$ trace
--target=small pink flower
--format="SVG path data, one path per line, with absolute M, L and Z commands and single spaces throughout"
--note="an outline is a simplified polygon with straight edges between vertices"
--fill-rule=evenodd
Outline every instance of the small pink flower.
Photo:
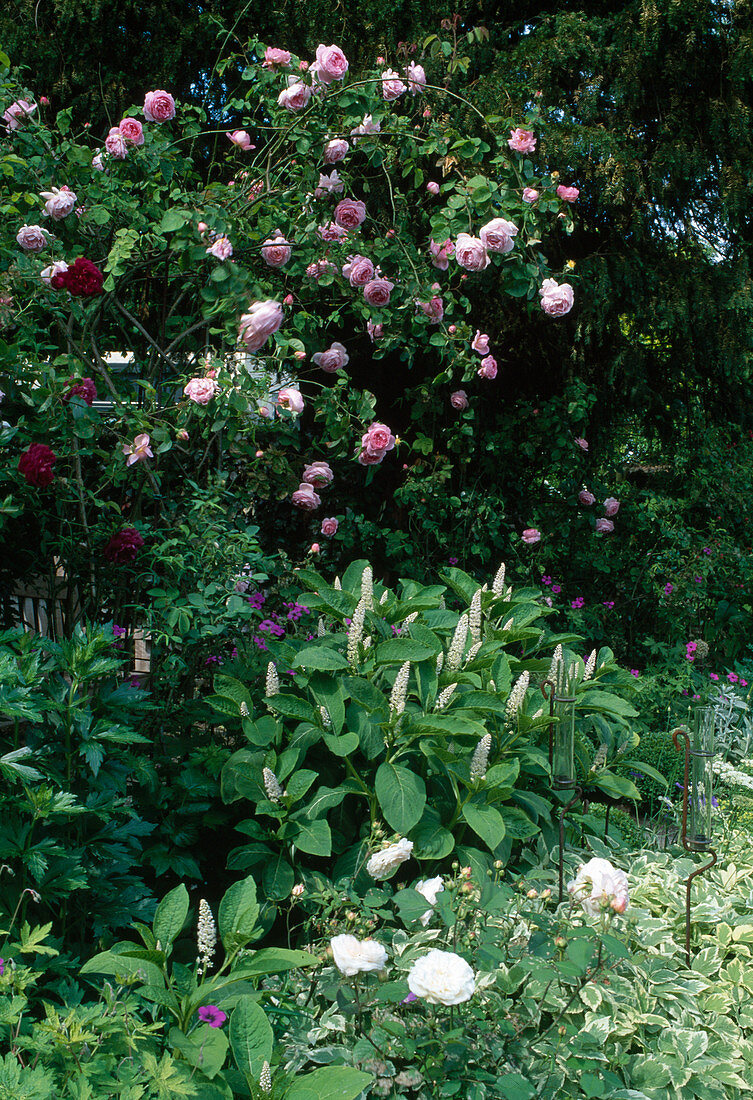
M 427 183 L 426 187 L 426 191 L 435 196 L 439 194 L 440 190 L 440 186 L 436 181 L 431 181 Z
M 594 504 L 596 498 L 595 498 L 594 494 L 587 490 L 583 489 L 578 493 L 578 499 L 581 504 L 587 506 Z
M 312 485 L 302 482 L 299 487 L 291 496 L 291 500 L 294 505 L 305 510 L 312 511 L 321 505 L 321 499 L 315 491 Z
M 102 156 L 101 152 L 97 152 L 94 156 L 92 160 L 92 168 L 98 171 L 105 171 L 105 167 L 102 160 Z
M 582 437 L 577 437 L 573 440 L 577 446 L 585 452 L 588 452 L 589 448 L 589 445 L 586 439 Z
M 488 254 L 481 240 L 466 233 L 459 233 L 455 245 L 455 259 L 459 266 L 471 271 L 478 271 L 483 270 L 489 265 L 490 261 Z
M 267 47 L 265 51 L 264 60 L 262 63 L 262 68 L 271 69 L 287 67 L 290 65 L 291 55 L 289 51 L 273 47 Z
M 544 280 L 540 289 L 541 305 L 543 311 L 550 316 L 563 316 L 571 310 L 574 302 L 574 292 L 570 283 L 558 284 L 552 277 Z
M 481 331 L 477 329 L 471 344 L 472 349 L 482 356 L 488 355 L 490 351 L 489 344 L 489 338 L 488 334 L 479 332 Z
M 118 127 L 111 128 L 105 141 L 105 147 L 110 156 L 116 159 L 126 159 L 128 152 L 127 143 L 125 138 Z
M 208 1023 L 211 1028 L 218 1028 L 223 1026 L 227 1019 L 227 1015 L 216 1006 L 212 1005 L 198 1007 L 198 1014 L 199 1020 L 204 1023 Z
M 45 199 L 45 211 L 54 221 L 60 221 L 69 215 L 75 208 L 77 201 L 77 195 L 65 185 L 61 188 L 53 187 L 50 191 L 40 192 L 41 197 Z
M 312 94 L 312 90 L 310 86 L 298 81 L 294 81 L 279 94 L 277 102 L 281 106 L 290 112 L 296 112 L 302 110 L 307 106 Z
M 363 291 L 366 302 L 370 305 L 378 307 L 383 307 L 389 304 L 391 292 L 394 288 L 394 284 L 385 278 L 381 277 L 370 281 L 364 286 Z
M 382 93 L 384 101 L 392 101 L 398 98 L 406 92 L 407 86 L 402 81 L 398 73 L 390 68 L 382 72 Z
M 183 391 L 190 401 L 200 405 L 206 405 L 219 392 L 220 388 L 217 382 L 210 378 L 206 378 L 194 377 L 185 386 Z
M 614 523 L 609 519 L 601 517 L 596 520 L 595 527 L 597 533 L 606 534 L 614 532 Z
M 225 236 L 221 236 L 214 241 L 210 247 L 206 249 L 206 253 L 209 254 L 222 261 L 229 259 L 233 254 L 233 246 L 229 239 Z
M 351 286 L 356 287 L 360 287 L 364 286 L 374 278 L 374 266 L 372 261 L 366 257 L 359 254 L 354 256 L 348 257 L 347 263 L 343 266 L 342 271 L 343 276 L 348 279 Z
M 158 123 L 169 121 L 175 117 L 176 111 L 174 98 L 171 94 L 163 90 L 157 90 L 146 93 L 143 111 L 148 121 Z
M 520 128 L 511 130 L 511 135 L 508 141 L 508 146 L 512 150 L 522 154 L 533 153 L 536 148 L 536 139 L 532 131 Z
M 274 237 L 270 238 L 264 242 L 261 248 L 261 254 L 267 265 L 273 268 L 278 269 L 284 266 L 289 262 L 292 252 L 291 246 L 277 229 Z
M 514 238 L 518 233 L 518 229 L 513 223 L 501 218 L 494 218 L 483 226 L 479 232 L 480 240 L 487 251 L 504 254 L 510 252 L 514 246 Z
M 26 123 L 32 114 L 37 110 L 37 105 L 24 99 L 19 99 L 12 104 L 4 113 L 2 117 L 6 124 L 9 131 L 17 129 Z
M 131 117 L 127 117 L 121 120 L 118 129 L 126 142 L 135 146 L 142 146 L 144 143 L 143 127 L 140 121 Z
M 713 673 L 709 673 L 709 679 L 715 682 L 719 680 L 719 675 L 715 673 L 711 672 Z
M 337 225 L 347 230 L 356 229 L 364 222 L 366 215 L 366 206 L 361 200 L 343 199 L 336 206 L 334 212 L 334 219 Z
M 68 270 L 68 264 L 64 261 L 55 261 L 52 265 L 45 268 L 40 272 L 40 277 L 43 282 L 49 286 L 52 278 L 56 275 L 61 274 Z
M 306 465 L 302 477 L 302 482 L 318 488 L 329 486 L 334 478 L 334 474 L 329 464 L 323 461 L 317 461 Z
M 177 439 L 183 442 L 188 441 L 189 437 L 189 432 L 185 429 L 179 429 L 176 434 Z
M 287 409 L 298 416 L 302 411 L 304 406 L 304 400 L 299 390 L 295 387 L 282 387 L 277 394 L 277 401 L 280 406 Z
M 245 130 L 236 130 L 232 132 L 228 132 L 227 137 L 240 151 L 247 152 L 257 148 L 251 143 L 250 136 Z
M 135 437 L 131 445 L 124 444 L 122 448 L 123 453 L 126 457 L 126 465 L 129 467 L 134 464 L 153 457 L 153 453 L 150 446 L 150 436 L 146 432 Z
M 607 517 L 613 517 L 618 513 L 620 506 L 620 501 L 613 497 L 609 497 L 602 503 Z
M 326 259 L 322 259 L 309 264 L 306 270 L 306 275 L 318 281 L 324 275 L 337 270 L 336 265 Z
M 531 528 L 523 530 L 521 537 L 523 542 L 527 545 L 536 545 L 541 539 L 541 532 L 535 528 Z
M 330 140 L 324 148 L 323 157 L 325 163 L 331 165 L 342 161 L 346 155 L 349 149 L 349 144 L 346 139 L 341 138 Z
M 574 202 L 578 199 L 579 193 L 579 189 L 574 187 L 570 187 L 563 185 L 559 185 L 556 189 L 556 193 L 561 200 L 570 203 Z
M 16 242 L 25 250 L 31 252 L 40 252 L 49 244 L 47 232 L 37 225 L 23 225 L 16 235 Z
M 536 202 L 539 198 L 539 192 L 535 189 L 529 187 L 525 187 L 522 193 L 522 200 L 527 203 L 532 204 Z
M 239 325 L 239 337 L 245 344 L 249 351 L 256 352 L 265 344 L 269 337 L 279 329 L 284 318 L 283 307 L 279 302 L 270 300 L 262 302 L 256 301 L 249 307 L 249 311 L 241 317 Z
M 394 448 L 396 441 L 388 426 L 382 423 L 374 422 L 369 427 L 363 436 L 361 441 L 362 453 L 377 462 L 381 462 L 385 454 Z
M 331 517 L 323 519 L 321 527 L 321 532 L 325 537 L 330 538 L 334 536 L 338 529 L 339 521 L 334 517 Z
M 381 122 L 374 122 L 371 114 L 365 115 L 362 123 L 351 131 L 351 135 L 354 145 L 358 143 L 359 139 L 362 137 L 379 133 L 381 128 Z
M 415 95 L 420 93 L 426 85 L 427 81 L 425 70 L 422 65 L 410 61 L 405 73 L 411 95 Z
M 455 246 L 449 238 L 442 242 L 430 241 L 430 247 L 431 261 L 434 267 L 445 272 L 449 265 L 449 257 L 453 254 Z
M 319 554 L 321 550 L 320 544 L 315 542 L 311 545 L 310 552 L 313 554 Z
M 493 356 L 489 355 L 483 359 L 477 372 L 478 376 L 484 379 L 493 380 L 497 375 L 497 363 Z
M 466 409 L 469 407 L 469 403 L 466 392 L 463 390 L 459 390 L 452 393 L 450 397 L 451 406 L 455 409 L 461 411 Z
M 283 298 L 283 305 L 288 306 L 292 306 L 294 302 L 294 296 L 290 293 Z
M 442 298 L 438 295 L 433 297 L 428 301 L 416 301 L 417 309 L 425 315 L 431 323 L 438 323 L 443 319 L 444 313 L 444 306 Z
M 323 370 L 328 373 L 335 373 L 338 369 L 343 369 L 349 363 L 349 357 L 345 348 L 341 343 L 335 341 L 327 350 L 315 353 L 312 357 L 312 361 Z
M 382 323 L 374 324 L 370 319 L 367 323 L 367 332 L 372 342 L 373 343 L 382 338 L 384 333 L 384 327 Z
M 323 241 L 327 243 L 340 240 L 347 236 L 348 229 L 331 222 L 325 226 L 319 226 L 317 230 L 317 234 Z

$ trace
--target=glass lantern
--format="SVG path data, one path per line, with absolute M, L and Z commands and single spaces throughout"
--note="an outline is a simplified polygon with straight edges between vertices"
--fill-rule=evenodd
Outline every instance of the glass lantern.
M 711 842 L 711 829 L 714 743 L 715 735 L 714 710 L 708 707 L 700 707 L 695 710 L 693 734 L 690 751 L 690 779 L 688 796 L 689 808 L 689 822 L 687 830 L 687 842 L 689 847 L 697 851 L 709 849 Z
M 554 714 L 557 719 L 554 732 L 553 774 L 553 784 L 556 789 L 566 789 L 575 787 L 574 743 L 575 737 L 575 711 L 576 697 L 567 695 L 554 695 Z

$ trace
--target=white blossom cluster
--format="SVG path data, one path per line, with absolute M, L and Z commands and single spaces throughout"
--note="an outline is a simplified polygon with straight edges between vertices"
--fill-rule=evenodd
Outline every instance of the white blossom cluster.
M 736 768 L 732 765 L 725 761 L 715 760 L 713 764 L 713 771 L 724 783 L 737 785 L 743 787 L 753 790 L 753 776 Z

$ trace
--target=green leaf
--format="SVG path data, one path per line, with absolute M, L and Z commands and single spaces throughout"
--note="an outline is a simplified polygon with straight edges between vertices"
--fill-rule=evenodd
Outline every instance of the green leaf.
M 426 791 L 424 782 L 420 777 L 400 766 L 382 762 L 377 771 L 375 781 L 375 790 L 381 809 L 388 824 L 395 830 L 404 835 L 421 819 L 426 799 Z
M 220 903 L 218 917 L 220 936 L 226 951 L 232 951 L 246 944 L 254 937 L 259 911 L 259 907 L 256 897 L 256 885 L 252 875 L 234 884 L 227 890 Z
M 286 1093 L 285 1100 L 354 1100 L 371 1085 L 374 1076 L 346 1066 L 328 1066 L 310 1073 L 296 1076 Z
M 417 662 L 428 659 L 435 656 L 436 650 L 420 642 L 402 638 L 387 641 L 377 646 L 375 653 L 375 660 L 377 664 L 394 663 L 402 664 L 406 661 Z
M 308 686 L 318 705 L 326 707 L 331 723 L 331 732 L 335 735 L 339 734 L 345 721 L 345 707 L 341 682 L 338 678 L 321 673 L 315 672 L 310 676 Z
M 504 805 L 499 808 L 505 827 L 506 835 L 514 839 L 528 839 L 539 833 L 540 829 L 525 813 L 522 809 L 512 806 Z
M 246 995 L 240 998 L 230 1017 L 229 1034 L 230 1045 L 235 1062 L 241 1072 L 250 1075 L 254 1080 L 258 1081 L 264 1062 L 270 1062 L 273 1045 L 273 1031 L 262 1008 L 251 996 Z
M 516 1073 L 511 1073 L 504 1076 L 496 1081 L 496 1086 L 505 1100 L 532 1100 L 536 1095 L 536 1091 L 532 1084 L 520 1074 Z
M 159 227 L 159 231 L 164 233 L 175 232 L 188 222 L 192 220 L 192 215 L 190 211 L 173 207 L 165 213 Z
M 180 1052 L 189 1064 L 199 1069 L 211 1080 L 220 1070 L 225 1060 L 228 1048 L 228 1040 L 221 1028 L 210 1027 L 209 1024 L 201 1024 L 187 1036 L 177 1027 L 170 1028 L 169 1043 Z
M 283 900 L 289 897 L 295 882 L 295 878 L 293 869 L 280 853 L 276 858 L 265 862 L 262 873 L 262 887 L 266 897 L 273 900 Z
M 608 771 L 602 771 L 591 781 L 592 785 L 615 799 L 629 799 L 635 801 L 640 801 L 642 797 L 636 785 L 628 778 L 616 775 Z
M 319 716 L 310 703 L 306 700 L 294 695 L 286 693 L 280 693 L 269 699 L 269 705 L 280 715 L 297 719 L 315 724 L 319 721 Z
M 114 976 L 138 977 L 143 983 L 164 989 L 164 979 L 162 971 L 155 963 L 131 955 L 119 954 L 113 951 L 108 951 L 99 954 L 85 963 L 80 970 L 80 974 L 102 974 Z
M 494 807 L 483 804 L 470 802 L 462 808 L 462 816 L 471 828 L 487 845 L 492 853 L 504 839 L 506 832 L 505 823 L 500 813 Z
M 233 980 L 244 980 L 250 977 L 282 972 L 301 967 L 320 964 L 320 959 L 316 956 L 307 952 L 273 947 L 258 950 L 233 967 L 232 974 Z
M 167 951 L 182 930 L 188 914 L 189 906 L 189 896 L 185 885 L 181 884 L 166 895 L 158 905 L 153 922 L 153 929 L 155 940 L 159 942 L 163 951 Z
M 322 817 L 312 820 L 297 820 L 298 832 L 292 842 L 302 851 L 312 855 L 326 857 L 330 855 L 332 850 L 331 833 L 328 823 Z
M 358 748 L 359 742 L 359 738 L 357 733 L 351 731 L 339 736 L 325 733 L 322 738 L 330 751 L 335 755 L 341 757 L 346 757 L 351 755 Z
M 330 671 L 349 668 L 348 663 L 345 657 L 337 651 L 327 646 L 308 646 L 301 650 L 295 657 L 292 663 L 294 668 L 302 668 L 323 671 Z

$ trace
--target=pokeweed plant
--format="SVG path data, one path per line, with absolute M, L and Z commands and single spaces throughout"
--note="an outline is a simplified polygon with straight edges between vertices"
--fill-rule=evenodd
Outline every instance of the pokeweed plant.
M 482 585 L 459 569 L 449 569 L 437 586 L 402 580 L 397 590 L 375 583 L 369 563 L 356 560 L 333 585 L 313 570 L 299 571 L 300 581 L 311 589 L 304 601 L 320 618 L 316 637 L 271 641 L 265 698 L 255 707 L 251 691 L 236 678 L 216 677 L 214 702 L 227 726 L 234 711 L 249 746 L 234 752 L 222 771 L 224 800 L 248 799 L 255 813 L 237 827 L 249 838 L 229 856 L 232 869 L 258 868 L 262 888 L 270 905 L 289 898 L 300 866 L 368 884 L 366 861 L 388 830 L 398 834 L 414 858 L 431 866 L 453 857 L 485 874 L 495 862 L 508 863 L 515 845 L 543 831 L 554 840 L 548 747 L 549 710 L 539 686 L 562 661 L 583 662 L 561 646 L 576 643 L 573 635 L 552 635 L 544 625 L 548 610 L 537 589 L 509 586 L 502 566 L 490 585 Z M 577 700 L 584 721 L 598 714 L 618 725 L 634 712 L 618 693 L 630 678 L 616 669 L 610 650 L 595 659 Z M 449 598 L 460 604 L 456 610 L 446 605 Z

